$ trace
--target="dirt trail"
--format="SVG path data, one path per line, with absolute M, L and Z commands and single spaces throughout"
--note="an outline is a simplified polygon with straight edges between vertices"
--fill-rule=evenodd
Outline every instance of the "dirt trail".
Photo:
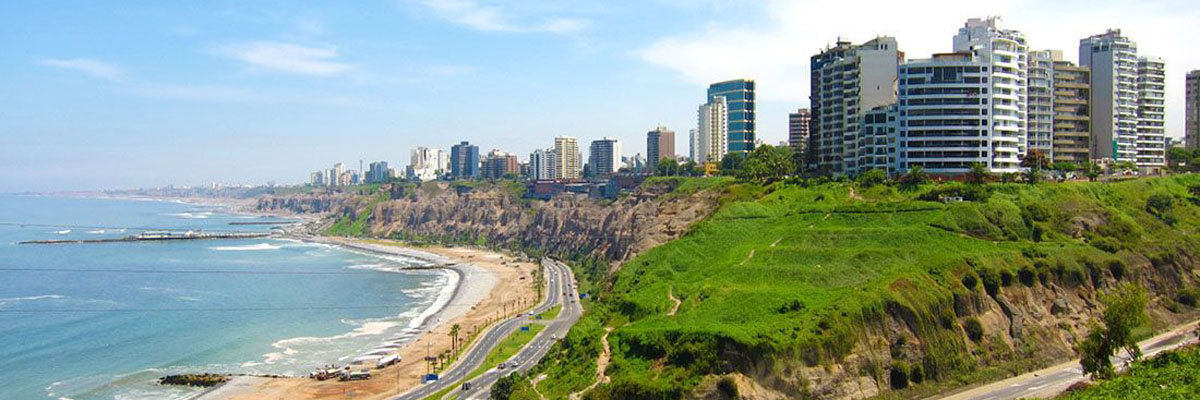
M 602 348 L 602 352 L 597 360 L 597 376 L 595 381 L 586 388 L 580 391 L 570 394 L 568 399 L 575 400 L 579 400 L 583 394 L 593 389 L 601 384 L 609 381 L 609 379 L 605 374 L 606 369 L 611 357 L 611 351 L 607 338 L 613 329 L 612 327 L 606 327 L 605 332 L 601 339 Z
M 681 300 L 673 296 L 673 290 L 668 290 L 668 298 L 674 303 L 667 315 L 671 316 L 675 315 L 681 304 Z
M 743 265 L 747 263 L 749 260 L 753 258 L 755 254 L 755 250 L 753 249 L 751 249 L 746 259 L 745 259 L 738 265 Z

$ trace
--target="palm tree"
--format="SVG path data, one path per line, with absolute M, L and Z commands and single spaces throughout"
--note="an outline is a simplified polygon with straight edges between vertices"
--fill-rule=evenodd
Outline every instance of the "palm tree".
M 967 172 L 965 177 L 967 182 L 971 184 L 981 185 L 987 182 L 987 181 L 991 175 L 986 166 L 981 163 L 972 163 L 970 166 L 970 170 Z
M 454 324 L 451 328 L 449 334 L 452 340 L 452 348 L 457 354 L 459 344 L 458 343 L 458 336 L 460 332 L 461 328 L 459 324 Z

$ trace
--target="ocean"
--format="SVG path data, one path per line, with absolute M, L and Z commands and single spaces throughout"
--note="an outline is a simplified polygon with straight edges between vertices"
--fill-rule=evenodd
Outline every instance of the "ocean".
M 45 398 L 87 400 L 185 399 L 195 395 L 199 389 L 162 386 L 155 382 L 162 375 L 197 372 L 305 375 L 319 365 L 342 363 L 396 335 L 411 337 L 434 304 L 448 300 L 455 276 L 437 271 L 398 271 L 398 267 L 423 264 L 422 260 L 377 256 L 326 245 L 276 239 L 218 240 L 38 245 L 16 243 L 23 240 L 119 237 L 157 229 L 268 231 L 267 225 L 228 225 L 235 221 L 258 221 L 264 218 L 223 212 L 220 208 L 171 202 L 61 197 L 0 195 L 0 399 L 12 400 Z

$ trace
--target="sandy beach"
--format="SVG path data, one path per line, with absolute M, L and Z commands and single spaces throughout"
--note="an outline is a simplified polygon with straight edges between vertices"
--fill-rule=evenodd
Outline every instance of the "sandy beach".
M 427 354 L 435 356 L 451 349 L 450 329 L 454 325 L 460 325 L 459 339 L 464 341 L 497 320 L 533 306 L 538 300 L 533 275 L 537 267 L 535 262 L 522 261 L 516 257 L 481 249 L 465 247 L 432 247 L 408 248 L 397 242 L 382 240 L 365 240 L 319 237 L 310 240 L 378 254 L 421 258 L 458 275 L 457 288 L 447 302 L 426 319 L 420 330 L 427 331 L 405 345 L 401 352 L 402 361 L 396 365 L 372 372 L 372 378 L 364 381 L 340 382 L 335 380 L 319 381 L 307 378 L 278 378 L 236 377 L 227 384 L 198 396 L 195 400 L 320 399 L 346 398 L 383 399 L 396 395 L 420 384 L 420 377 L 427 372 L 428 365 L 424 360 Z M 381 343 L 388 338 L 380 336 Z

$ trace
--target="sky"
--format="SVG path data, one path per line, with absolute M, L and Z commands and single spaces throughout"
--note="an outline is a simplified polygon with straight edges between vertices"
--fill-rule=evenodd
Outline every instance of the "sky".
M 401 171 L 413 146 L 445 148 L 467 139 L 485 152 L 497 148 L 526 157 L 533 149 L 551 147 L 554 135 L 578 136 L 584 152 L 589 141 L 608 135 L 622 140 L 626 157 L 645 152 L 645 132 L 663 124 L 676 132 L 676 153 L 687 153 L 686 134 L 693 127 L 708 83 L 748 77 L 758 82 L 758 138 L 771 145 L 786 140 L 786 113 L 808 105 L 808 57 L 840 38 L 860 43 L 879 35 L 895 36 L 909 59 L 950 50 L 952 37 L 969 17 L 1000 16 L 1002 27 L 1024 32 L 1032 49 L 1062 49 L 1067 60 L 1077 61 L 1078 39 L 1118 27 L 1138 44 L 1140 54 L 1162 57 L 1167 64 L 1167 135 L 1182 136 L 1184 75 L 1199 66 L 1200 6 L 1193 0 L 946 1 L 776 0 L 510 1 L 462 0 L 260 1 L 252 0 L 95 2 L 87 1 L 5 0 L 0 7 L 0 192 L 108 189 L 220 183 L 303 183 L 311 172 L 343 161 L 349 168 L 381 159 Z

